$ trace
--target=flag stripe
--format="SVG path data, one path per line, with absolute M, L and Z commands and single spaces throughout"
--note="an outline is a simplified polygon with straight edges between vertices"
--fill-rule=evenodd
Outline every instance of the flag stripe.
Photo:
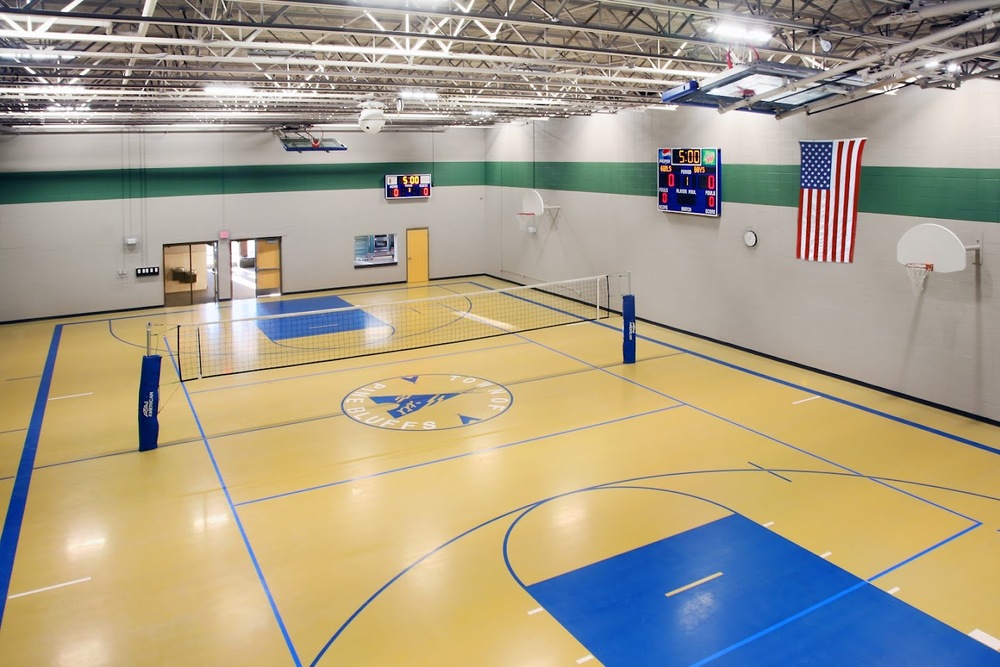
M 812 261 L 853 262 L 861 158 L 866 139 L 850 139 L 833 141 L 800 141 L 802 174 L 800 191 L 796 257 Z

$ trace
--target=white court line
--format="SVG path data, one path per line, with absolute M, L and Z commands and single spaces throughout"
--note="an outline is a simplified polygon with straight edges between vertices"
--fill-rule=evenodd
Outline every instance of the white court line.
M 895 595 L 900 589 L 900 587 L 895 587 L 887 591 L 889 595 Z
M 55 397 L 51 397 L 47 400 L 51 401 L 64 399 L 68 398 L 81 397 L 86 396 L 93 395 L 93 392 L 88 392 L 84 393 Z
M 515 326 L 511 324 L 476 315 L 469 313 L 465 313 L 461 317 L 469 319 L 501 329 L 509 331 L 513 330 Z
M 91 581 L 91 577 L 88 577 L 79 579 L 54 585 L 33 590 L 11 595 L 7 598 L 9 600 L 26 596 L 48 591 L 81 583 Z
M 719 577 L 723 575 L 722 571 L 713 574 L 691 583 L 676 589 L 670 592 L 666 593 L 666 597 L 670 597 L 695 587 Z
M 832 554 L 833 553 L 829 551 L 820 555 L 820 557 L 825 559 L 831 556 Z
M 807 398 L 796 401 L 795 401 L 791 404 L 795 405 L 799 404 L 820 398 L 819 396 L 812 396 Z
M 593 655 L 588 655 L 576 660 L 577 665 L 578 664 L 582 664 L 589 661 L 593 659 Z
M 763 527 L 769 527 L 773 525 L 774 525 L 774 521 L 770 521 L 764 524 L 763 523 Z
M 971 632 L 967 634 L 978 641 L 997 651 L 1000 651 L 1000 640 L 979 629 L 975 629 Z
M 528 615 L 533 615 L 544 611 L 543 607 L 539 607 L 534 609 L 527 612 Z

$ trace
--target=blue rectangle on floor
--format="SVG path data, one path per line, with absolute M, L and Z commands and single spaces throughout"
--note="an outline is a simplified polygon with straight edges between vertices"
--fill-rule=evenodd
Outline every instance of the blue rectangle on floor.
M 529 593 L 602 663 L 608 666 L 723 664 L 727 665 L 872 664 L 997 665 L 1000 661 L 998 653 L 778 535 L 736 514 L 700 527 L 528 587 Z
M 258 327 L 272 341 L 286 340 L 294 338 L 341 333 L 371 328 L 386 326 L 384 322 L 338 297 L 332 296 L 278 301 L 257 302 L 257 312 L 258 316 L 273 315 L 284 315 L 286 316 L 258 320 Z

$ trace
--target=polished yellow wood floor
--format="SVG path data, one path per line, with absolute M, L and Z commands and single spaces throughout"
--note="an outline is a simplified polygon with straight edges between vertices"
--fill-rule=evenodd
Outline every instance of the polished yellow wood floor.
M 224 318 L 231 308 L 210 305 L 0 326 L 0 507 L 7 517 L 0 550 L 8 554 L 7 593 L 0 629 L 0 665 L 595 665 L 601 656 L 534 601 L 527 587 L 698 527 L 735 512 L 961 632 L 1000 638 L 1000 428 L 641 322 L 637 364 L 622 365 L 620 319 L 361 358 L 179 383 L 168 356 L 163 360 L 159 449 L 137 453 L 137 387 L 147 321 L 162 332 L 177 324 Z M 396 419 L 379 415 L 371 396 L 408 390 L 425 397 Z M 397 300 L 435 295 L 434 286 L 341 291 L 347 301 L 382 292 Z M 464 281 L 446 281 L 449 291 L 479 289 Z M 506 286 L 487 277 L 475 283 Z

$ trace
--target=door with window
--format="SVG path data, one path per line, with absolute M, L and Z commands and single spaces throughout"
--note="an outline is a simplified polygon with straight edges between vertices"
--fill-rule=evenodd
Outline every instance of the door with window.
M 255 239 L 256 255 L 256 297 L 272 296 L 281 294 L 281 257 L 280 238 Z

